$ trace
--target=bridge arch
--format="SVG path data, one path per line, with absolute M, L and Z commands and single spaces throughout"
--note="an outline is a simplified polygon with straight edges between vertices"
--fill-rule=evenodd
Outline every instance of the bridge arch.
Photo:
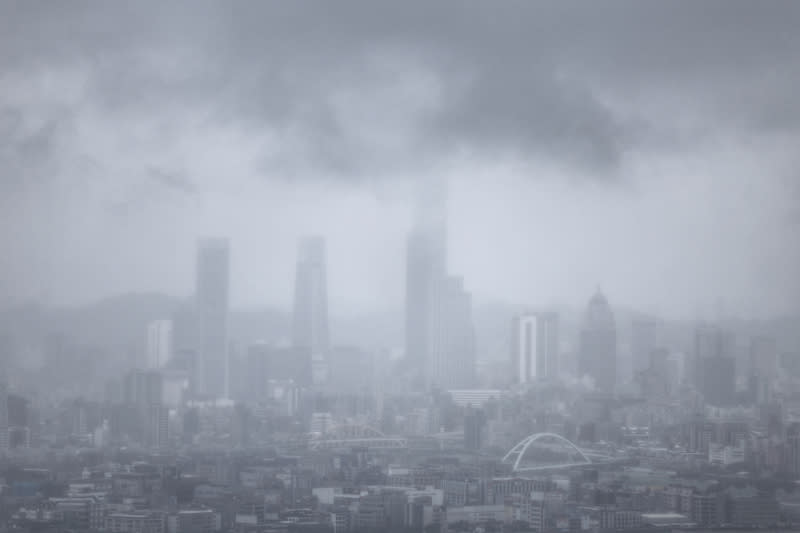
M 541 439 L 554 439 L 566 445 L 573 450 L 579 455 L 583 462 L 577 464 L 592 464 L 591 459 L 576 445 L 564 437 L 555 433 L 544 432 L 532 434 L 523 439 L 513 447 L 509 451 L 504 457 L 502 463 L 509 463 L 513 462 L 513 471 L 525 470 L 525 468 L 520 469 L 520 464 L 528 449 L 533 443 Z

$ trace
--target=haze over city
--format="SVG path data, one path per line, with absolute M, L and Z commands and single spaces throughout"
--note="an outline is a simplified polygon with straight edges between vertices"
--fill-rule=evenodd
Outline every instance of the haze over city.
M 794 4 L 708 3 L 578 5 L 569 3 L 443 4 L 347 2 L 338 5 L 235 3 L 100 5 L 92 2 L 61 5 L 7 2 L 2 7 L 0 138 L 2 277 L 0 296 L 9 303 L 82 304 L 123 292 L 159 291 L 182 297 L 191 294 L 193 249 L 200 236 L 225 236 L 232 241 L 232 306 L 289 308 L 295 243 L 300 234 L 321 233 L 328 239 L 331 312 L 344 315 L 403 307 L 403 252 L 415 194 L 433 180 L 448 180 L 448 259 L 480 299 L 582 306 L 598 284 L 623 305 L 682 318 L 711 318 L 720 314 L 762 318 L 798 310 L 798 118 L 793 90 L 798 82 Z
M 743 0 L 454 1 L 200 1 L 0 1 L 0 533 L 611 533 L 800 531 L 800 2 Z

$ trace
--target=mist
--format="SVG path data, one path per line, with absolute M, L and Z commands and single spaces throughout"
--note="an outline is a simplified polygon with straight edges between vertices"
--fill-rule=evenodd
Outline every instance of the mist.
M 179 296 L 191 293 L 193 247 L 200 236 L 217 235 L 232 239 L 232 305 L 289 307 L 294 244 L 303 233 L 324 233 L 330 242 L 331 311 L 346 314 L 401 307 L 404 239 L 418 189 L 431 180 L 448 181 L 449 261 L 481 298 L 506 301 L 567 302 L 578 307 L 598 284 L 626 305 L 684 318 L 711 316 L 719 311 L 756 318 L 797 311 L 799 194 L 797 168 L 798 117 L 791 94 L 799 76 L 791 50 L 798 39 L 789 22 L 797 9 L 785 2 L 763 11 L 747 3 L 679 3 L 673 9 L 611 2 L 609 7 L 514 3 L 493 9 L 483 4 L 391 7 L 388 13 L 368 2 L 345 2 L 336 9 L 300 2 L 278 7 L 242 1 L 229 10 L 212 3 L 116 6 L 79 2 L 68 6 L 3 5 L 0 107 L 3 266 L 0 294 L 7 303 L 81 304 L 119 292 L 156 290 Z

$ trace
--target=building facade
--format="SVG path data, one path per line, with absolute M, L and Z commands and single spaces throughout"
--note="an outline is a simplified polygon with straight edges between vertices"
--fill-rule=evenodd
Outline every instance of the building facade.
M 586 311 L 580 336 L 579 359 L 578 364 L 580 378 L 587 377 L 591 379 L 596 389 L 603 392 L 612 393 L 616 385 L 617 363 L 617 336 L 614 316 L 606 298 L 599 290 L 591 299 Z
M 228 317 L 229 295 L 229 245 L 226 239 L 205 239 L 198 246 L 195 298 L 198 340 L 196 359 L 194 367 L 194 390 L 201 395 L 224 398 L 227 394 L 228 372 Z

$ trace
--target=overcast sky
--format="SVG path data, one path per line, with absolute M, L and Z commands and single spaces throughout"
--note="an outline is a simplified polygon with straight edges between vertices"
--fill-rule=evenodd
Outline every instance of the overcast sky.
M 612 303 L 688 318 L 724 311 L 753 316 L 797 311 L 800 289 L 800 1 L 471 2 L 265 2 L 57 2 L 0 0 L 0 303 L 34 300 L 50 303 L 80 303 L 119 292 L 153 290 L 188 296 L 193 288 L 195 239 L 206 234 L 231 238 L 234 306 L 288 305 L 291 299 L 296 237 L 307 232 L 327 235 L 331 310 L 340 314 L 403 306 L 404 248 L 415 188 L 440 177 L 449 180 L 450 267 L 477 296 L 533 305 L 584 305 L 599 283 Z

